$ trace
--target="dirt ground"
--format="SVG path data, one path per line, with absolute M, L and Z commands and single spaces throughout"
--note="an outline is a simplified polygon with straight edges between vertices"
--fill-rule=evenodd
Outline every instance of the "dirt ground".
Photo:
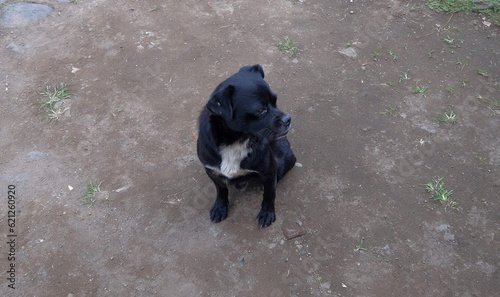
M 0 237 L 0 296 L 473 296 L 496 296 L 500 290 L 500 131 L 500 30 L 477 13 L 446 15 L 429 10 L 422 1 L 374 0 L 333 1 L 321 0 L 192 1 L 80 0 L 76 4 L 53 1 L 35 1 L 54 8 L 40 23 L 14 28 L 0 27 L 0 93 Z M 288 137 L 300 163 L 278 184 L 276 223 L 260 230 L 256 220 L 262 193 L 259 186 L 230 194 L 230 216 L 219 224 L 211 223 L 208 212 L 215 199 L 215 189 L 196 157 L 197 116 L 215 86 L 242 66 L 261 63 L 271 88 L 278 94 L 278 106 L 292 116 L 293 129 Z M 39 110 L 42 90 L 63 83 L 69 87 L 71 98 L 64 101 L 66 110 L 59 120 L 48 121 Z M 441 177 L 456 206 L 432 200 L 425 186 L 433 177 Z M 287 37 L 298 43 L 298 57 L 291 57 L 278 49 L 278 43 Z M 83 204 L 88 183 L 100 184 L 100 192 L 87 198 L 94 204 Z M 287 241 L 282 229 L 303 229 L 307 234 Z M 15 205 L 15 224 L 12 228 L 8 206 Z M 16 193 L 8 197 L 9 187 Z

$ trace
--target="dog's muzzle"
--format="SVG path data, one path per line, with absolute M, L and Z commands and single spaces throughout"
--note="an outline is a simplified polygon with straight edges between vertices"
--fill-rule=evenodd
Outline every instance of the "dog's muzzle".
M 279 138 L 285 136 L 289 131 L 291 127 L 291 118 L 289 115 L 285 114 L 284 115 L 277 119 L 276 120 L 275 124 L 277 129 L 277 133 L 276 138 Z

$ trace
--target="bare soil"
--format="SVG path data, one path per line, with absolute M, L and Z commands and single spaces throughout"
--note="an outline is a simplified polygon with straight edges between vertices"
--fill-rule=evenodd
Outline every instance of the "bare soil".
M 0 27 L 0 130 L 0 237 L 0 296 L 486 296 L 496 296 L 500 290 L 500 131 L 500 31 L 479 13 L 445 15 L 429 10 L 422 1 L 376 0 L 331 1 L 321 0 L 192 1 L 80 0 L 77 4 L 54 1 L 35 1 L 54 8 L 40 23 L 14 28 Z M 288 137 L 302 167 L 296 166 L 278 185 L 276 223 L 260 230 L 255 219 L 263 195 L 259 186 L 231 192 L 229 217 L 219 224 L 211 223 L 208 212 L 215 198 L 215 189 L 196 157 L 197 116 L 215 86 L 242 66 L 259 63 L 264 67 L 267 82 L 278 95 L 278 106 L 292 116 L 293 129 Z M 49 122 L 39 110 L 40 91 L 64 82 L 72 94 L 59 121 Z M 442 177 L 457 206 L 456 210 L 431 199 L 424 186 L 434 176 Z M 15 186 L 15 232 L 8 232 L 8 185 Z M 300 45 L 295 59 L 279 51 L 277 44 L 287 36 Z M 81 203 L 90 181 L 101 184 L 92 205 Z M 8 235 L 16 234 L 15 260 L 8 261 Z M 304 229 L 305 235 L 287 240 L 282 229 Z M 15 264 L 15 289 L 8 288 L 10 264 Z M 453 110 L 457 123 L 444 119 Z

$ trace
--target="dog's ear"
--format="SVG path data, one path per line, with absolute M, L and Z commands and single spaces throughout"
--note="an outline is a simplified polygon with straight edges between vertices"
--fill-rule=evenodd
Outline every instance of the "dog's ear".
M 263 67 L 262 69 L 261 65 L 257 64 L 252 66 L 251 67 L 252 71 L 257 72 L 259 72 L 261 75 L 263 79 L 265 77 Z
M 256 65 L 250 66 L 245 66 L 240 69 L 240 71 L 257 72 L 261 75 L 262 78 L 264 78 L 264 71 L 261 65 L 257 64 Z
M 207 104 L 208 110 L 213 114 L 221 116 L 228 121 L 231 120 L 233 115 L 232 98 L 234 91 L 234 85 L 229 85 L 213 93 L 211 97 Z

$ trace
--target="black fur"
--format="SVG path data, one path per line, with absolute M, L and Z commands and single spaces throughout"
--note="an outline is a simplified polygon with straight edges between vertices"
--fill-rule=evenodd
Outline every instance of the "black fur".
M 264 187 L 263 201 L 257 219 L 261 227 L 269 226 L 275 219 L 275 199 L 277 182 L 294 166 L 296 159 L 285 136 L 289 132 L 291 118 L 276 107 L 277 97 L 264 80 L 264 71 L 260 65 L 244 66 L 235 74 L 217 86 L 199 117 L 199 135 L 197 145 L 198 157 L 205 167 L 207 173 L 216 186 L 217 194 L 216 200 L 210 211 L 212 221 L 219 222 L 225 219 L 228 211 L 228 184 L 234 184 L 238 187 L 249 178 L 258 178 L 262 183 Z M 229 164 L 230 169 L 238 169 L 238 163 L 241 170 L 233 175 L 225 165 Z M 242 155 L 241 161 L 233 162 L 226 162 Z M 228 156 L 225 163 L 222 155 Z

